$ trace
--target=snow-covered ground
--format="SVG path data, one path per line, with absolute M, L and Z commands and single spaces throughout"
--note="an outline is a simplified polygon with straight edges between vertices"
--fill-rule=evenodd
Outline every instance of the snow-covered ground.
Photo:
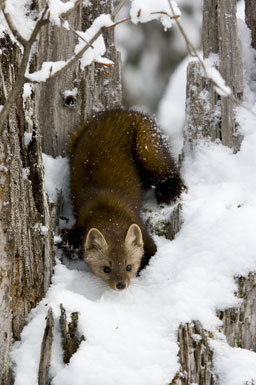
M 199 142 L 192 153 L 187 151 L 181 172 L 189 189 L 182 197 L 184 224 L 173 242 L 154 236 L 159 250 L 140 277 L 134 278 L 129 288 L 121 293 L 113 291 L 86 269 L 71 268 L 57 261 L 51 287 L 46 296 L 31 313 L 28 324 L 22 332 L 21 341 L 14 344 L 11 354 L 13 368 L 15 372 L 15 385 L 36 385 L 41 342 L 48 308 L 52 306 L 55 320 L 54 337 L 50 374 L 53 385 L 168 385 L 179 369 L 177 335 L 178 325 L 198 319 L 206 330 L 211 330 L 215 338 L 212 343 L 216 372 L 220 377 L 220 385 L 242 385 L 247 381 L 256 380 L 256 353 L 241 349 L 231 348 L 217 328 L 222 324 L 215 311 L 239 305 L 240 301 L 234 294 L 237 288 L 233 278 L 256 270 L 256 180 L 255 176 L 256 158 L 256 120 L 249 112 L 239 108 L 237 114 L 241 132 L 245 137 L 240 151 L 236 154 L 224 146 L 206 141 Z M 79 311 L 79 332 L 86 337 L 68 365 L 63 365 L 59 325 L 60 303 L 70 312 Z M 55 188 L 63 188 L 67 197 L 68 162 L 61 158 L 54 160 L 45 156 L 46 178 L 46 187 L 52 199 L 56 199 Z M 244 24 L 240 22 L 244 46 L 246 88 L 246 99 L 256 113 L 256 98 L 253 77 L 255 54 L 249 47 L 248 32 Z M 183 116 L 181 112 L 174 120 L 173 125 L 179 124 L 180 131 L 175 134 L 178 141 L 181 132 Z M 61 168 L 62 173 L 52 174 L 53 164 Z M 181 92 L 179 83 L 172 79 L 177 95 Z M 165 99 L 165 112 L 167 116 L 169 105 Z M 67 176 L 62 180 L 58 179 L 59 174 Z M 185 77 L 184 68 L 178 76 Z M 171 124 L 168 132 L 172 136 Z M 175 89 L 168 95 L 175 95 Z

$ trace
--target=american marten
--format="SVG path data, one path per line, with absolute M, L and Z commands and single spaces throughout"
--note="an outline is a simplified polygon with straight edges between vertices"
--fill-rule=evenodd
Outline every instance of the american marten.
M 73 135 L 70 143 L 71 177 L 71 188 L 73 203 L 76 219 L 76 224 L 72 232 L 74 239 L 80 237 L 84 252 L 84 258 L 93 273 L 102 279 L 114 290 L 121 290 L 128 287 L 131 279 L 139 270 L 146 266 L 150 258 L 156 251 L 156 246 L 141 220 L 140 216 L 141 202 L 144 188 L 154 187 L 158 203 L 168 203 L 174 201 L 180 194 L 184 186 L 178 170 L 163 138 L 154 121 L 145 115 L 136 111 L 118 109 L 98 113 L 86 121 Z

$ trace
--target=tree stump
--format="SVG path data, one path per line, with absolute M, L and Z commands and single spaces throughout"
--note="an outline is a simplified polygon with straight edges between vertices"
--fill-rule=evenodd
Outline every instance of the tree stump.
M 234 109 L 235 105 L 231 99 L 218 96 L 210 82 L 205 76 L 198 62 L 191 62 L 188 67 L 187 78 L 186 124 L 185 135 L 185 147 L 193 151 L 193 147 L 196 140 L 206 138 L 214 141 L 218 138 L 223 144 L 232 148 L 235 153 L 239 150 L 242 138 L 237 133 L 237 123 L 235 119 Z M 220 0 L 204 0 L 203 15 L 203 45 L 204 57 L 210 59 L 220 71 L 236 98 L 242 99 L 243 93 L 243 82 L 240 44 L 237 34 L 236 11 L 236 4 L 235 0 L 224 1 Z M 212 362 L 213 356 L 208 339 L 214 337 L 202 328 L 198 321 L 180 326 L 178 337 L 180 348 L 179 356 L 181 368 L 172 384 L 189 384 L 194 383 L 211 385 L 218 384 L 218 379 L 214 372 Z M 246 277 L 242 277 L 237 280 L 238 286 L 238 297 L 243 299 L 241 306 L 235 309 L 229 309 L 218 313 L 223 323 L 221 330 L 226 336 L 229 345 L 256 351 L 256 344 L 255 311 L 256 307 L 255 296 L 256 279 L 254 273 Z M 251 7 L 251 14 L 252 20 L 256 7 L 247 0 L 247 8 Z M 210 54 L 218 54 L 219 58 Z
M 39 128 L 34 117 L 34 99 L 33 94 L 23 103 L 22 93 L 20 93 L 15 106 L 11 110 L 8 119 L 5 123 L 0 141 L 0 252 L 0 341 L 4 341 L 0 345 L 0 383 L 6 385 L 10 382 L 9 363 L 9 350 L 12 339 L 18 339 L 26 318 L 32 307 L 36 305 L 45 294 L 50 282 L 54 262 L 53 245 L 53 232 L 48 199 L 43 189 L 43 168 Z M 21 56 L 20 48 L 6 34 L 1 39 L 1 45 L 3 52 L 0 58 L 0 70 L 3 80 L 0 86 L 0 104 L 4 104 L 10 89 L 14 83 Z
M 53 313 L 51 308 L 49 308 L 48 313 L 46 319 L 46 325 L 42 342 L 41 347 L 40 360 L 39 364 L 38 377 L 38 385 L 49 385 L 48 377 L 48 373 L 50 365 L 51 355 L 51 351 L 53 340 L 53 330 L 54 324 Z

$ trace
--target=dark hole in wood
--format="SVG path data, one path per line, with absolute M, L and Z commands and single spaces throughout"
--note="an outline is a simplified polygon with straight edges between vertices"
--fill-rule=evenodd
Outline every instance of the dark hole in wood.
M 71 107 L 75 105 L 76 101 L 76 100 L 73 95 L 70 95 L 66 97 L 65 100 L 65 105 Z

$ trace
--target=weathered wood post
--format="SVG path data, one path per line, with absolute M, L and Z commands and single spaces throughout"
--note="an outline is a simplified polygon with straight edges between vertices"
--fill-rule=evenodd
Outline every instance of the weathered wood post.
M 5 385 L 9 384 L 11 380 L 9 368 L 9 354 L 11 342 L 18 339 L 25 323 L 25 319 L 30 311 L 45 294 L 50 282 L 54 262 L 53 249 L 53 231 L 51 221 L 49 202 L 43 188 L 43 170 L 41 144 L 37 123 L 34 119 L 34 103 L 33 96 L 29 97 L 23 102 L 23 97 L 21 92 L 4 125 L 0 137 L 0 342 L 0 384 Z M 14 83 L 21 56 L 20 48 L 12 41 L 7 33 L 1 39 L 2 54 L 0 58 L 0 71 L 2 79 L 0 86 L 0 104 L 4 104 Z M 29 131 L 31 135 L 24 136 Z
M 245 0 L 245 19 L 246 23 L 251 31 L 252 37 L 252 43 L 251 43 L 253 48 L 256 49 L 256 12 L 255 1 L 253 0 Z
M 232 148 L 235 152 L 239 151 L 242 138 L 237 134 L 237 124 L 234 111 L 235 105 L 231 98 L 224 98 L 217 95 L 210 81 L 205 78 L 203 70 L 198 62 L 191 62 L 188 67 L 187 74 L 187 89 L 185 147 L 193 151 L 194 140 L 201 138 L 219 139 L 223 144 Z M 236 0 L 204 0 L 203 13 L 203 50 L 204 58 L 208 58 L 220 71 L 223 77 L 231 88 L 234 96 L 241 100 L 243 96 L 243 82 L 241 45 L 237 34 L 236 5 Z M 213 356 L 208 340 L 214 336 L 203 329 L 197 320 L 192 323 L 180 326 L 178 334 L 180 349 L 179 353 L 181 369 L 171 384 L 182 385 L 194 383 L 212 385 L 219 383 L 212 362 Z M 239 308 L 228 310 L 224 312 L 219 312 L 219 316 L 223 321 L 222 330 L 231 346 L 236 346 L 256 351 L 256 331 L 255 327 L 256 321 L 256 305 L 255 296 L 256 278 L 253 274 L 248 277 L 238 279 L 238 297 L 243 298 L 243 302 Z M 246 20 L 248 25 L 252 30 L 252 45 L 255 45 L 255 18 L 256 6 L 255 2 L 248 0 L 246 4 L 247 13 Z M 196 334 L 200 338 L 195 338 Z
M 0 385 L 9 385 L 12 381 L 9 365 L 9 354 L 11 342 L 18 339 L 25 324 L 25 320 L 29 312 L 44 296 L 50 283 L 54 263 L 53 244 L 53 228 L 51 220 L 51 207 L 43 187 L 42 146 L 44 152 L 53 156 L 65 155 L 68 136 L 91 112 L 121 104 L 121 94 L 119 56 L 114 47 L 113 32 L 106 32 L 107 50 L 106 55 L 116 64 L 107 70 L 102 66 L 95 63 L 81 71 L 79 63 L 60 77 L 35 86 L 30 94 L 26 93 L 26 99 L 21 91 L 4 125 L 3 131 L 0 136 L 0 342 Z M 30 63 L 31 71 L 39 69 L 44 60 L 65 60 L 71 56 L 72 49 L 77 38 L 72 31 L 67 32 L 64 28 L 60 29 L 49 25 L 42 28 L 40 36 L 36 44 L 35 54 Z M 0 40 L 2 51 L 0 58 L 0 105 L 4 104 L 13 85 L 21 57 L 21 50 L 6 33 Z M 112 0 L 104 1 L 92 0 L 89 7 L 79 6 L 68 19 L 73 27 L 84 31 L 99 14 L 112 12 Z M 45 0 L 31 1 L 31 6 L 40 10 L 46 4 Z M 42 365 L 43 378 L 47 378 L 47 362 Z

